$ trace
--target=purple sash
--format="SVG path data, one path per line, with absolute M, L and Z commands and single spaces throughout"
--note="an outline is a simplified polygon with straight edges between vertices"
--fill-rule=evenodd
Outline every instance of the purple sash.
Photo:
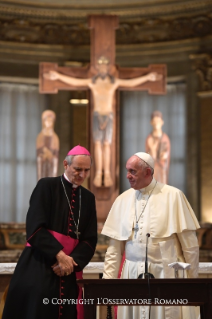
M 48 230 L 58 241 L 64 248 L 61 250 L 67 255 L 69 255 L 77 245 L 79 241 L 78 239 L 74 239 L 70 237 L 65 235 L 48 229 Z M 77 310 L 77 319 L 83 319 L 84 317 L 84 311 L 83 304 L 81 304 L 79 303 L 79 299 L 82 299 L 82 288 L 80 287 L 78 287 L 78 301 L 76 306 Z M 77 280 L 78 279 L 83 279 L 83 275 L 82 277 L 83 272 L 81 271 L 77 272 L 75 272 Z M 26 245 L 27 247 L 31 247 L 31 246 L 27 241 Z M 60 311 L 59 313 L 59 319 L 60 317 Z

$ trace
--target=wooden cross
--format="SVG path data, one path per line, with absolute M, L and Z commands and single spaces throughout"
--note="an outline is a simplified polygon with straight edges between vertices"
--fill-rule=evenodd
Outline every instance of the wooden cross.
M 108 213 L 115 199 L 119 194 L 119 107 L 116 102 L 116 90 L 146 90 L 151 94 L 166 94 L 166 65 L 150 65 L 146 68 L 120 68 L 115 65 L 115 29 L 118 28 L 118 20 L 117 16 L 112 16 L 100 15 L 100 16 L 89 16 L 89 27 L 91 31 L 90 65 L 86 67 L 58 67 L 58 65 L 53 63 L 40 63 L 40 93 L 56 93 L 60 90 L 90 90 L 92 92 L 90 100 L 89 114 L 90 118 L 90 144 L 89 149 L 94 159 L 94 164 L 91 171 L 90 182 L 90 190 L 96 195 L 97 203 L 98 221 L 105 221 Z M 148 74 L 153 72 L 162 77 L 155 81 L 149 80 Z M 136 79 L 142 77 L 145 82 L 140 82 Z M 105 165 L 102 170 L 101 165 Z M 107 101 L 106 107 L 104 102 Z M 55 71 L 59 73 L 51 72 Z

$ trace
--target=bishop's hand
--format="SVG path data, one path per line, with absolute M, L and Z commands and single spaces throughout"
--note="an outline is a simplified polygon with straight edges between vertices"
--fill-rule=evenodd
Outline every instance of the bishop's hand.
M 58 276 L 62 276 L 60 267 L 59 266 L 57 261 L 55 264 L 51 266 L 51 267 L 56 275 Z
M 67 275 L 71 274 L 74 270 L 74 267 L 79 265 L 74 261 L 74 260 L 72 257 L 68 256 L 62 251 L 60 251 L 56 256 L 57 261 L 58 263 L 53 265 L 52 268 L 56 275 L 61 276 Z

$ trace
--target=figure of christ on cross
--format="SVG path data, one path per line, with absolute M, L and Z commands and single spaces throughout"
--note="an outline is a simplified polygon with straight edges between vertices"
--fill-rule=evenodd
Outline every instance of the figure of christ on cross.
M 94 102 L 93 123 L 94 158 L 95 164 L 95 175 L 93 183 L 96 187 L 110 187 L 114 184 L 111 175 L 111 145 L 113 133 L 113 103 L 115 96 L 115 92 L 119 87 L 126 88 L 135 87 L 149 81 L 153 82 L 162 80 L 162 75 L 156 72 L 152 72 L 137 78 L 129 79 L 120 79 L 110 74 L 109 69 L 109 60 L 103 56 L 98 59 L 98 74 L 90 78 L 85 79 L 72 77 L 54 71 L 50 71 L 43 74 L 45 79 L 54 81 L 59 80 L 67 84 L 77 87 L 88 86 L 92 93 Z

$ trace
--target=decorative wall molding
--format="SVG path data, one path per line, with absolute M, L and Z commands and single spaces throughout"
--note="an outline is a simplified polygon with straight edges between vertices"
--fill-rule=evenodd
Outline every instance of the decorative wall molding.
M 147 59 L 149 55 L 156 56 L 167 55 L 171 56 L 175 55 L 175 59 L 182 58 L 182 55 L 199 52 L 203 45 L 206 53 L 211 46 L 212 40 L 212 0 L 134 0 L 130 3 L 126 0 L 101 0 L 97 2 L 92 0 L 84 0 L 80 1 L 74 0 L 63 0 L 59 2 L 55 0 L 12 0 L 0 1 L 0 62 L 11 62 L 18 61 L 25 64 L 36 63 L 40 61 L 44 61 L 64 63 L 66 61 L 79 61 L 83 63 L 89 63 L 90 32 L 88 25 L 87 15 L 97 13 L 119 14 L 120 25 L 116 32 L 116 52 L 117 60 L 124 65 L 126 60 L 132 66 L 140 61 L 140 57 Z M 117 8 L 124 11 L 123 15 L 113 11 Z M 130 10 L 135 10 L 135 15 L 131 15 Z M 78 9 L 82 15 L 75 15 Z
M 0 76 L 0 82 L 9 83 L 28 84 L 39 85 L 39 79 L 31 78 L 14 77 L 10 76 Z
M 201 13 L 210 11 L 212 7 L 211 0 L 165 0 L 138 0 L 134 1 L 118 0 L 113 0 L 105 1 L 107 0 L 96 1 L 92 0 L 88 1 L 77 1 L 73 0 L 67 1 L 60 1 L 60 5 L 57 0 L 47 1 L 20 1 L 22 0 L 12 1 L 1 1 L 0 8 L 1 15 L 9 17 L 23 18 L 46 19 L 57 20 L 84 19 L 91 14 L 114 14 L 123 17 L 139 17 L 164 15 L 171 15 L 186 14 L 198 12 Z
M 119 28 L 116 32 L 116 41 L 117 45 L 129 44 L 139 44 L 152 43 L 181 40 L 196 38 L 200 38 L 212 35 L 212 10 L 211 13 L 189 17 L 183 17 L 174 19 L 168 18 L 144 18 L 137 22 L 121 22 Z M 87 22 L 72 22 L 68 23 L 64 22 L 48 22 L 34 21 L 30 19 L 24 19 L 4 18 L 0 16 L 0 41 L 26 43 L 57 45 L 90 45 L 90 31 L 87 26 Z
M 64 45 L 73 44 L 77 45 L 81 44 L 85 45 L 90 43 L 90 31 L 87 26 L 87 23 L 64 24 L 58 23 L 44 23 L 34 22 L 30 20 L 24 19 L 4 19 L 0 18 L 0 41 L 7 41 L 27 43 L 48 44 Z
M 117 44 L 123 44 L 128 43 L 128 44 L 160 42 L 176 40 L 180 40 L 206 36 L 212 34 L 212 11 L 211 14 L 203 15 L 199 15 L 191 17 L 183 17 L 174 19 L 168 18 L 141 19 L 143 20 L 138 23 L 120 23 L 120 27 L 117 31 Z
M 204 97 L 211 96 L 212 92 L 212 55 L 207 53 L 203 53 L 201 54 L 194 54 L 189 56 L 189 57 L 192 61 L 192 67 L 195 71 L 198 76 L 199 80 L 200 92 L 198 92 L 198 95 Z

